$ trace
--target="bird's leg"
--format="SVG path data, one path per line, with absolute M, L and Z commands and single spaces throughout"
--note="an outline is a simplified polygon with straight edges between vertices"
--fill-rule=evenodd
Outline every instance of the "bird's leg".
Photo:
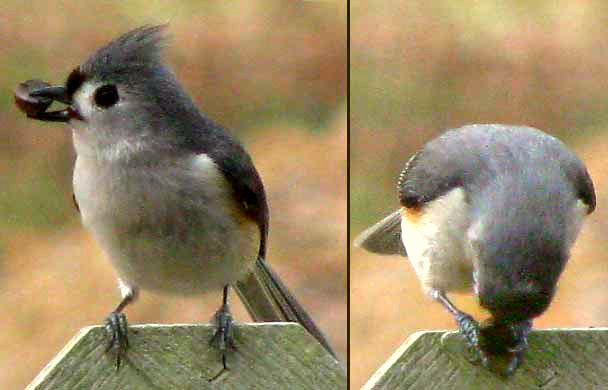
M 480 329 L 479 324 L 473 317 L 468 314 L 463 312 L 454 306 L 454 305 L 447 297 L 444 292 L 437 289 L 432 289 L 429 293 L 431 297 L 440 303 L 452 314 L 458 325 L 460 333 L 463 335 L 468 345 L 475 350 L 484 367 L 487 365 L 487 358 L 484 352 L 480 347 L 479 343 Z
M 532 320 L 527 320 L 512 325 L 511 328 L 513 332 L 514 339 L 514 343 L 512 347 L 509 347 L 509 351 L 514 353 L 518 353 L 526 351 L 528 347 L 528 336 L 532 328 L 533 323 Z
M 233 326 L 234 322 L 229 305 L 228 297 L 230 289 L 229 285 L 225 285 L 223 291 L 223 298 L 222 305 L 214 316 L 214 321 L 217 329 L 214 335 L 210 340 L 210 344 L 222 352 L 222 363 L 223 369 L 209 381 L 212 381 L 228 370 L 226 362 L 226 354 L 229 349 L 234 350 L 235 348 L 233 336 Z
M 106 352 L 112 350 L 116 357 L 116 369 L 120 369 L 121 359 L 129 346 L 128 339 L 128 324 L 126 316 L 122 311 L 129 304 L 133 302 L 137 299 L 139 290 L 134 287 L 128 286 L 123 282 L 119 280 L 121 292 L 123 297 L 121 301 L 114 311 L 111 312 L 106 319 L 105 328 L 110 337 L 109 341 L 106 347 Z
M 509 348 L 509 352 L 513 353 L 514 356 L 505 373 L 508 376 L 512 375 L 515 371 L 521 364 L 523 360 L 524 355 L 528 348 L 528 336 L 532 328 L 532 320 L 527 320 L 521 322 L 517 324 L 512 325 L 512 329 L 514 338 L 514 342 L 513 346 Z

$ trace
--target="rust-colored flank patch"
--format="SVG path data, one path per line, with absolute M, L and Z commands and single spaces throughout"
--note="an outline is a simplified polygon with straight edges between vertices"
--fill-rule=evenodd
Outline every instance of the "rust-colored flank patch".
M 406 218 L 410 223 L 414 224 L 418 224 L 423 214 L 423 207 L 417 206 L 419 207 L 412 207 L 410 208 L 406 207 L 402 207 L 401 210 L 402 217 Z

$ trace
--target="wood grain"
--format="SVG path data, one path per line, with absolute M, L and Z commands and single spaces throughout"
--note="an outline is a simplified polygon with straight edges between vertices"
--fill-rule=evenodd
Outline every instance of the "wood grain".
M 208 344 L 215 329 L 209 325 L 136 325 L 129 328 L 129 348 L 118 372 L 112 354 L 105 352 L 107 338 L 103 327 L 95 326 L 82 329 L 29 385 L 27 390 L 68 389 L 218 389 L 346 389 L 346 375 L 339 363 L 320 346 L 300 325 L 291 323 L 263 323 L 259 324 L 237 324 L 235 330 L 235 342 L 237 350 L 229 353 L 227 363 L 230 371 L 211 384 L 209 380 L 221 370 L 221 354 Z
M 527 353 L 523 364 L 511 378 L 504 378 L 494 374 L 481 366 L 470 363 L 471 355 L 460 335 L 456 332 L 434 331 L 417 332 L 409 337 L 406 341 L 372 377 L 363 388 L 368 389 L 550 389 L 608 389 L 608 328 L 590 328 L 588 329 L 558 329 L 536 330 L 529 335 L 530 348 Z

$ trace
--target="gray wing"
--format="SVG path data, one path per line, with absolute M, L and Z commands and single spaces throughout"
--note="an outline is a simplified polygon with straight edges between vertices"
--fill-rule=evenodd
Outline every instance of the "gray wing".
M 399 177 L 397 186 L 401 205 L 407 208 L 418 208 L 444 194 L 456 187 L 462 185 L 464 172 L 471 169 L 471 165 L 476 164 L 476 159 L 454 159 L 454 153 L 447 153 L 453 149 L 455 140 L 441 138 L 437 141 L 428 143 L 424 148 L 409 159 Z M 406 250 L 401 240 L 401 210 L 397 210 L 360 234 L 354 241 L 354 245 L 378 254 L 407 256 Z
M 588 214 L 594 210 L 596 201 L 593 184 L 584 164 L 560 141 L 536 129 L 516 126 L 498 125 L 472 125 L 448 131 L 428 143 L 408 161 L 399 177 L 398 186 L 400 204 L 409 209 L 417 209 L 458 187 L 464 188 L 468 201 L 469 194 L 479 194 L 488 182 L 492 182 L 496 176 L 509 171 L 519 171 L 530 164 L 531 157 L 540 162 L 539 166 L 547 166 L 546 162 L 559 161 L 562 171 L 575 188 L 578 197 L 589 206 Z M 375 253 L 384 254 L 406 254 L 400 239 L 400 212 L 395 212 L 362 233 L 355 241 L 356 245 Z
M 507 172 L 518 172 L 536 166 L 540 169 L 550 169 L 556 161 L 566 177 L 574 187 L 578 197 L 589 206 L 589 214 L 594 210 L 596 202 L 593 184 L 584 164 L 569 148 L 558 139 L 533 128 L 525 126 L 491 125 L 471 125 L 448 131 L 425 145 L 423 149 L 410 159 L 399 177 L 398 187 L 401 206 L 409 208 L 418 208 L 457 187 L 464 187 L 467 193 L 476 193 L 496 177 Z
M 357 237 L 354 241 L 354 245 L 367 250 L 373 253 L 387 255 L 398 255 L 407 256 L 406 251 L 401 239 L 401 210 L 397 210 L 361 233 Z
M 485 170 L 477 152 L 478 145 L 475 139 L 460 131 L 448 131 L 441 136 L 426 144 L 422 149 L 409 159 L 399 177 L 397 186 L 400 204 L 409 209 L 417 209 L 458 187 L 466 187 L 467 182 L 471 180 L 472 176 L 479 176 L 484 174 Z
M 595 210 L 596 204 L 596 197 L 593 183 L 585 165 L 579 158 L 568 150 L 563 151 L 564 154 L 568 153 L 567 160 L 565 157 L 561 167 L 565 172 L 566 178 L 570 180 L 574 187 L 578 197 L 580 199 L 588 206 L 588 210 L 587 214 L 591 214 Z

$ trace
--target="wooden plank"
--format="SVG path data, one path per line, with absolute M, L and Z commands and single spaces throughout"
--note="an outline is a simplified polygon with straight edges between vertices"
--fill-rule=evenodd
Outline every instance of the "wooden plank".
M 237 324 L 235 328 L 235 342 L 237 349 L 229 354 L 227 361 L 230 371 L 211 384 L 208 380 L 221 371 L 221 354 L 208 343 L 215 329 L 209 325 L 136 325 L 129 328 L 129 349 L 117 372 L 113 355 L 105 353 L 107 337 L 103 326 L 95 326 L 82 329 L 29 385 L 27 390 L 68 389 L 205 389 L 209 388 L 234 389 L 346 389 L 346 375 L 343 367 L 329 354 L 300 325 L 292 323 L 262 323 L 258 324 Z
M 372 377 L 363 388 L 367 390 L 375 389 L 485 389 L 608 389 L 608 328 L 587 328 L 583 329 L 557 329 L 535 330 L 529 336 L 530 348 L 527 353 L 523 364 L 511 378 L 500 377 L 479 365 L 471 364 L 472 356 L 458 332 L 434 331 L 418 332 L 410 336 L 406 341 Z

